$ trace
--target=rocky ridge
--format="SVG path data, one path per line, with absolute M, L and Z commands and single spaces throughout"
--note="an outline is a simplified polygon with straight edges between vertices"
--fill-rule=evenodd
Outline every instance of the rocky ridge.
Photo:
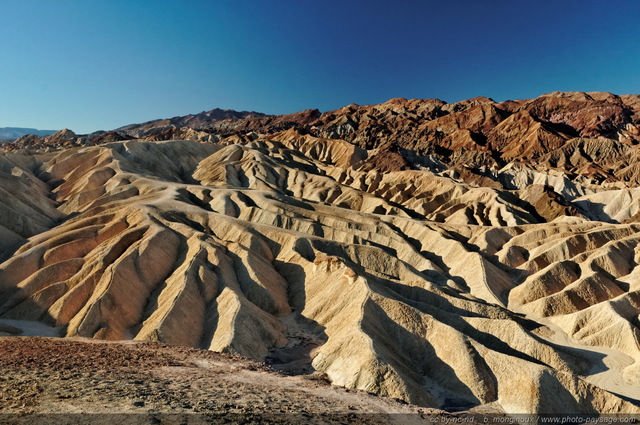
M 535 100 L 497 103 L 483 97 L 455 104 L 399 99 L 368 107 L 353 105 L 325 114 L 310 110 L 293 116 L 223 119 L 235 125 L 234 134 L 215 134 L 203 124 L 196 131 L 216 138 L 199 140 L 121 140 L 63 148 L 66 142 L 80 143 L 70 132 L 50 136 L 58 144 L 5 152 L 0 161 L 10 219 L 1 224 L 10 237 L 1 248 L 5 260 L 0 266 L 0 320 L 30 320 L 47 324 L 62 336 L 117 340 L 136 339 L 241 354 L 296 374 L 323 373 L 336 385 L 364 390 L 422 406 L 453 411 L 487 405 L 508 413 L 638 413 L 640 409 L 640 289 L 638 285 L 638 202 L 635 169 L 638 118 L 636 97 L 589 93 L 554 93 Z

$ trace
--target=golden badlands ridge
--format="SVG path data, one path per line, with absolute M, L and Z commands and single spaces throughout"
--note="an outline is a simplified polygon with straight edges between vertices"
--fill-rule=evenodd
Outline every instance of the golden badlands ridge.
M 242 134 L 216 138 L 216 142 L 128 140 L 60 149 L 16 150 L 0 154 L 0 253 L 0 331 L 37 320 L 61 336 L 117 340 L 144 340 L 242 355 L 297 374 L 324 373 L 333 384 L 399 399 L 420 406 L 459 411 L 481 405 L 509 413 L 640 413 L 640 223 L 634 222 L 640 209 L 640 194 L 633 184 L 600 181 L 561 169 L 560 158 L 574 158 L 571 167 L 583 167 L 589 149 L 634 150 L 635 143 L 576 137 L 535 156 L 537 164 L 513 162 L 466 175 L 462 166 L 430 164 L 386 169 L 380 161 L 406 151 L 307 134 L 290 128 L 278 132 Z M 507 126 L 525 112 L 515 112 L 496 126 Z M 545 131 L 543 123 L 532 131 Z

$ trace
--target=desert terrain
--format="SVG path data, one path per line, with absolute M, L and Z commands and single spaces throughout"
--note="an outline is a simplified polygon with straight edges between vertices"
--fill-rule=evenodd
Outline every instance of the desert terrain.
M 417 407 L 364 392 L 331 386 L 325 376 L 318 374 L 295 376 L 276 371 L 263 364 L 240 356 L 159 344 L 133 342 L 123 343 L 80 339 L 49 339 L 34 337 L 0 339 L 1 364 L 4 372 L 0 380 L 2 391 L 0 395 L 0 422 L 25 424 L 46 423 L 202 423 L 244 423 L 289 424 L 328 423 L 386 424 L 426 423 L 429 418 L 467 418 L 469 413 L 449 414 L 440 410 Z
M 488 411 L 508 413 L 640 414 L 640 96 L 556 91 L 535 99 L 500 102 L 483 97 L 450 104 L 442 101 L 394 99 L 380 105 L 351 105 L 326 113 L 312 110 L 281 116 L 219 110 L 134 125 L 84 136 L 65 129 L 50 136 L 25 136 L 3 146 L 0 155 L 0 324 L 3 374 L 1 410 L 43 412 L 60 409 L 127 411 L 139 407 L 161 411 L 203 410 L 247 413 L 246 406 L 293 411 L 343 412 L 350 409 L 388 413 Z M 196 399 L 213 403 L 181 405 L 170 394 L 185 382 Z M 293 391 L 282 399 L 265 400 L 257 373 L 274 387 Z M 72 367 L 83 353 L 119 366 L 105 372 L 104 365 Z M 61 380 L 72 381 L 83 398 L 66 398 Z M 238 372 L 216 372 L 217 363 L 236 359 Z M 32 369 L 28 362 L 34 352 L 52 360 Z M 242 404 L 228 401 L 240 381 Z M 15 338 L 24 333 L 65 339 Z M 117 345 L 87 341 L 138 341 Z M 165 399 L 157 392 L 166 380 Z

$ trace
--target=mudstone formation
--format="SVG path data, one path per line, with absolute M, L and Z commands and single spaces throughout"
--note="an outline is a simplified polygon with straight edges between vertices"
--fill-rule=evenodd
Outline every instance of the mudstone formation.
M 327 113 L 311 110 L 283 116 L 217 110 L 87 135 L 62 130 L 51 136 L 25 136 L 5 146 L 0 158 L 0 319 L 43 322 L 62 335 L 114 340 L 139 339 L 240 354 L 298 374 L 321 371 L 336 385 L 360 389 L 423 406 L 457 410 L 486 405 L 511 413 L 639 413 L 640 405 L 640 96 L 618 96 L 606 93 L 551 93 L 535 99 L 497 103 L 485 97 L 459 102 L 396 99 L 372 106 L 351 105 Z

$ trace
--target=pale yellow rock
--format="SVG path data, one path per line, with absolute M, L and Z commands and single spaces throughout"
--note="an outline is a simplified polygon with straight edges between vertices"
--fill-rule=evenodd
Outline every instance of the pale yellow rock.
M 476 186 L 422 169 L 385 173 L 359 169 L 370 153 L 341 141 L 290 134 L 245 138 L 240 145 L 173 141 L 159 143 L 132 141 L 59 151 L 43 157 L 0 160 L 0 185 L 15 212 L 0 224 L 0 232 L 9 242 L 0 244 L 8 258 L 0 265 L 0 318 L 36 320 L 63 327 L 66 336 L 150 340 L 239 354 L 263 361 L 284 353 L 307 370 L 324 372 L 334 384 L 374 392 L 425 406 L 460 410 L 489 403 L 510 413 L 606 413 L 639 412 L 640 350 L 638 346 L 640 234 L 638 225 L 590 222 L 582 218 L 540 224 L 532 212 L 497 189 Z M 571 187 L 562 177 L 511 166 L 514 190 L 523 190 L 526 185 L 547 183 L 577 198 L 597 192 L 585 187 Z M 607 215 L 620 218 L 633 212 L 626 201 L 613 204 Z

